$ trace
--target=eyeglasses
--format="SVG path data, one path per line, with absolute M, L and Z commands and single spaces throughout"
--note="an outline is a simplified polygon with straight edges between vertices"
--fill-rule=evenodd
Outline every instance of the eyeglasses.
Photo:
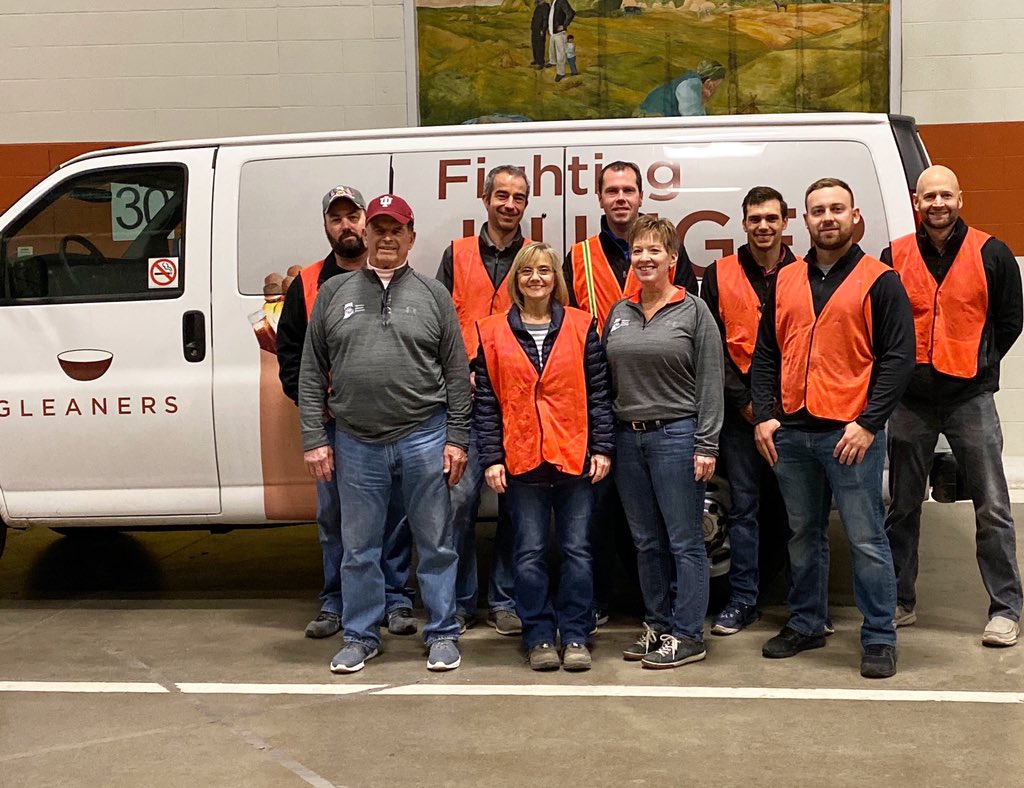
M 518 272 L 518 277 L 526 279 L 532 277 L 535 273 L 542 277 L 548 277 L 554 275 L 554 271 L 551 267 L 543 266 L 536 269 L 527 267 L 521 268 Z

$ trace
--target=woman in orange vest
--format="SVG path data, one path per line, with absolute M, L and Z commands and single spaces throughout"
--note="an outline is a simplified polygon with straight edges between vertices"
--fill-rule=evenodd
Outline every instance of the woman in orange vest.
M 622 651 L 625 659 L 640 661 L 645 668 L 672 668 L 706 658 L 703 630 L 709 595 L 709 568 L 702 528 L 705 485 L 714 472 L 724 412 L 722 343 L 717 325 L 707 305 L 694 294 L 673 284 L 669 273 L 679 254 L 679 241 L 673 223 L 649 215 L 638 218 L 630 233 L 631 265 L 640 287 L 612 307 L 604 326 L 604 342 L 614 382 L 614 410 L 617 421 L 616 466 L 615 479 L 637 551 L 638 570 L 645 609 L 644 627 L 636 643 Z M 673 569 L 677 580 L 674 600 L 670 594 Z
M 515 535 L 515 597 L 532 670 L 588 670 L 592 664 L 587 642 L 593 623 L 593 582 L 589 532 L 593 485 L 608 475 L 615 441 L 608 365 L 591 314 L 565 305 L 567 290 L 557 256 L 548 244 L 529 243 L 516 255 L 507 278 L 511 306 L 507 313 L 496 314 L 477 321 L 480 343 L 477 361 L 474 426 L 486 482 L 497 493 L 507 492 Z M 552 511 L 562 559 L 558 589 L 552 597 L 546 559 Z M 561 636 L 561 655 L 556 648 L 556 637 Z

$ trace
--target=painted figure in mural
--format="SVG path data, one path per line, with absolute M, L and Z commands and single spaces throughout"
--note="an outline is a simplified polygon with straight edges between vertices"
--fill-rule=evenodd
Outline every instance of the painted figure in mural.
M 550 4 L 544 0 L 534 0 L 534 8 L 531 23 L 532 64 L 537 70 L 552 64 L 546 60 L 546 49 L 548 30 L 548 20 L 550 13 Z
M 567 36 L 566 55 L 567 61 L 572 75 L 578 75 L 578 71 L 576 63 L 576 47 L 574 37 L 571 33 Z
M 362 194 L 351 186 L 339 185 L 327 192 L 322 199 L 324 227 L 332 251 L 322 260 L 303 267 L 287 290 L 277 329 L 276 346 L 280 379 L 284 393 L 298 406 L 300 365 L 308 323 L 316 296 L 324 282 L 339 274 L 360 269 L 366 263 L 367 251 L 363 238 L 366 204 Z M 317 481 L 317 523 L 323 561 L 324 585 L 320 595 L 321 607 L 317 617 L 306 626 L 305 635 L 311 638 L 328 637 L 340 631 L 342 610 L 341 568 L 343 553 L 340 503 L 336 475 L 332 472 L 327 479 Z M 389 505 L 381 569 L 385 578 L 386 614 L 389 633 L 400 635 L 413 634 L 418 630 L 412 611 L 412 590 L 407 588 L 411 563 L 411 539 L 401 500 L 393 499 Z M 336 432 L 335 420 L 325 414 L 324 426 L 329 446 L 333 446 Z
M 1016 558 L 1015 530 L 1002 460 L 1002 434 L 993 396 L 999 385 L 999 365 L 1022 331 L 1022 284 L 1018 266 L 1011 250 L 1001 241 L 967 225 L 959 216 L 964 200 L 956 175 L 946 167 L 932 166 L 919 177 L 914 200 L 922 221 L 918 232 L 895 240 L 881 257 L 898 271 L 913 305 L 916 334 L 916 365 L 909 386 L 889 420 L 889 450 L 893 495 L 885 525 L 897 577 L 896 627 L 914 624 L 922 505 L 935 442 L 944 433 L 959 464 L 966 469 L 965 485 L 976 511 L 977 560 L 990 602 L 982 643 L 989 646 L 1013 646 L 1018 640 L 1022 600 L 1021 581 Z
M 549 59 L 554 60 L 556 67 L 556 74 L 555 81 L 558 82 L 564 79 L 567 60 L 567 30 L 575 16 L 575 12 L 568 0 L 553 0 L 549 13 L 548 26 L 550 33 L 550 48 L 553 56 Z
M 790 620 L 761 650 L 766 658 L 787 658 L 825 645 L 828 593 L 828 525 L 831 500 L 835 500 L 851 550 L 855 601 L 864 618 L 860 633 L 863 650 L 860 672 L 864 678 L 886 678 L 896 674 L 896 578 L 885 532 L 882 475 L 885 456 L 885 425 L 908 384 L 914 368 L 914 325 L 910 303 L 898 275 L 882 262 L 866 255 L 853 238 L 861 217 L 849 185 L 833 177 L 815 181 L 806 191 L 804 220 L 813 245 L 803 262 L 795 261 L 780 269 L 763 307 L 752 363 L 751 388 L 757 449 L 774 469 L 788 513 L 791 533 L 788 545 L 791 569 Z
M 705 106 L 721 84 L 726 74 L 726 68 L 716 60 L 703 59 L 699 63 L 695 71 L 689 69 L 676 78 L 658 86 L 647 95 L 634 115 L 636 117 L 666 117 L 699 116 L 706 114 Z

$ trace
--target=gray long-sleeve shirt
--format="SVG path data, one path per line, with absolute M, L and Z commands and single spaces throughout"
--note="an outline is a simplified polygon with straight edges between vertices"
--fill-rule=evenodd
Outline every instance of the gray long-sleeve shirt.
M 613 382 L 613 406 L 617 420 L 625 421 L 669 420 L 696 416 L 695 453 L 707 456 L 718 456 L 718 439 L 724 417 L 723 364 L 722 344 L 717 326 L 706 304 L 688 293 L 684 299 L 669 301 L 648 322 L 639 303 L 630 299 L 622 299 L 612 308 L 604 327 L 604 340 Z
M 366 269 L 333 277 L 322 285 L 309 322 L 300 368 L 299 389 L 300 424 L 305 451 L 328 444 L 323 422 L 324 400 L 341 430 L 369 443 L 390 443 L 410 434 L 440 407 L 448 408 L 447 442 L 468 450 L 471 405 L 468 363 L 453 302 L 443 285 L 406 267 L 398 269 L 386 290 L 375 273 Z

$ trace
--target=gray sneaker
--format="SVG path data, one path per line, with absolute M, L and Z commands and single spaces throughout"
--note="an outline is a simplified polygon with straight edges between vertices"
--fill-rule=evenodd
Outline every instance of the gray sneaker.
M 669 634 L 661 636 L 661 646 L 643 658 L 641 663 L 643 668 L 660 669 L 673 668 L 705 659 L 706 655 L 706 650 L 703 642 L 687 637 L 677 638 Z
M 574 672 L 585 671 L 591 669 L 592 665 L 592 659 L 589 650 L 585 644 L 577 643 L 570 643 L 563 648 L 562 661 L 563 668 L 567 671 Z
M 331 662 L 330 668 L 333 673 L 354 673 L 360 671 L 365 666 L 365 662 L 379 655 L 379 648 L 354 641 L 348 641 L 334 657 Z
M 341 630 L 341 624 L 340 617 L 335 613 L 328 611 L 321 611 L 314 620 L 308 623 L 305 629 L 305 637 L 310 638 L 325 638 L 333 635 Z
M 628 661 L 638 661 L 643 659 L 649 653 L 657 648 L 662 634 L 657 632 L 644 621 L 642 632 L 635 643 L 623 650 L 623 658 Z
M 457 669 L 461 663 L 461 656 L 457 644 L 454 640 L 444 639 L 435 641 L 430 645 L 427 663 L 427 669 L 433 671 L 447 671 Z
M 528 657 L 530 669 L 537 671 L 547 671 L 558 670 L 561 663 L 557 652 L 553 644 L 549 643 L 542 643 L 530 649 Z
M 470 615 L 463 613 L 456 613 L 455 616 L 456 620 L 459 625 L 460 635 L 465 633 L 468 629 L 475 627 L 477 619 L 475 615 Z
M 412 609 L 407 607 L 402 607 L 390 611 L 387 615 L 387 628 L 389 632 L 394 635 L 410 635 L 417 633 L 417 623 L 413 615 Z
M 895 628 L 909 626 L 915 623 L 918 618 L 914 609 L 908 609 L 902 605 L 898 604 L 894 615 L 893 624 Z
M 493 611 L 488 618 L 488 623 L 495 629 L 498 634 L 508 636 L 518 635 L 522 633 L 522 624 L 521 620 L 513 610 L 502 610 Z

